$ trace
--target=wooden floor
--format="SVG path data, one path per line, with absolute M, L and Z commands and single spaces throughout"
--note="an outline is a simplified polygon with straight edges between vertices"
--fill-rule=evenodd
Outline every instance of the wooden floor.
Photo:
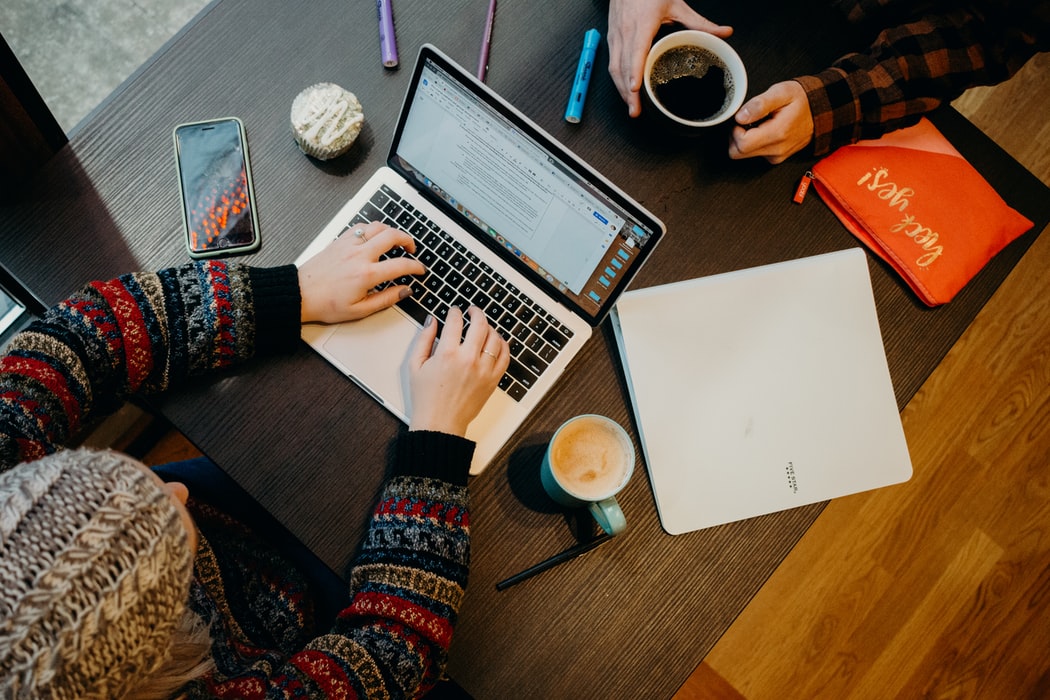
M 913 480 L 903 485 L 833 501 L 736 622 L 675 696 L 676 700 L 855 698 L 1050 698 L 1050 231 L 1043 234 L 904 412 L 903 421 L 914 466 Z M 1050 185 L 1050 56 L 1040 56 L 1008 84 L 969 92 L 955 105 L 1028 168 Z M 177 433 L 171 433 L 145 459 L 157 464 L 196 453 Z
M 905 698 L 1050 698 L 1050 233 L 1046 231 L 902 414 L 914 466 L 914 477 L 906 484 L 833 501 L 678 693 L 675 700 Z M 1007 84 L 968 92 L 955 106 L 1041 179 L 1050 185 L 1050 55 L 1043 55 Z

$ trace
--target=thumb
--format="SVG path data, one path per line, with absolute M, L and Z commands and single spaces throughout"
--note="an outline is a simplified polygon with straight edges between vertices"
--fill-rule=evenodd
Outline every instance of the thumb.
M 698 30 L 706 32 L 724 39 L 729 38 L 733 32 L 732 26 L 720 25 L 711 21 L 698 13 L 689 6 L 682 3 L 681 6 L 672 11 L 670 18 L 688 29 Z
M 791 102 L 791 95 L 785 88 L 783 83 L 776 83 L 764 92 L 748 100 L 740 109 L 735 116 L 736 122 L 743 126 L 753 124 L 765 118 Z
M 433 346 L 437 336 L 437 324 L 433 316 L 428 316 L 424 325 L 414 340 L 407 357 L 409 369 L 415 371 L 420 367 L 430 358 Z
M 742 126 L 746 126 L 763 119 L 772 111 L 767 105 L 768 101 L 765 99 L 766 93 L 764 93 L 748 100 L 738 111 L 735 116 L 736 122 Z
M 362 317 L 367 316 L 392 306 L 402 299 L 401 293 L 409 294 L 411 291 L 409 287 L 402 285 L 393 285 L 379 291 L 369 294 L 363 299 L 354 304 L 355 308 L 362 312 Z

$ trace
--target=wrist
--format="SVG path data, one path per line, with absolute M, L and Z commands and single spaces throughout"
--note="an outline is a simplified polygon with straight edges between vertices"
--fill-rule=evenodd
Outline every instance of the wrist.
M 309 277 L 305 275 L 302 269 L 298 267 L 297 272 L 297 277 L 300 294 L 300 319 L 301 323 L 309 323 L 319 320 L 318 315 L 312 307 L 309 302 L 312 297 L 308 292 L 308 283 Z
M 453 484 L 466 485 L 468 479 L 470 466 L 476 443 L 461 437 L 435 431 L 411 430 L 399 437 L 393 469 L 393 476 L 416 476 L 440 479 Z
M 294 264 L 270 268 L 258 267 L 246 267 L 251 285 L 251 294 L 255 325 L 255 348 L 257 353 L 290 351 L 297 347 L 300 335 L 300 318 L 302 299 Z
M 410 418 L 409 427 L 409 431 L 419 431 L 436 432 L 461 437 L 465 435 L 469 422 L 464 423 L 449 415 L 421 416 L 414 415 Z

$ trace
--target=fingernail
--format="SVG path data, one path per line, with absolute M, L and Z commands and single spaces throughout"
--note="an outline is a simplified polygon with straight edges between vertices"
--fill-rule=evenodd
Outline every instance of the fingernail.
M 433 322 L 434 318 L 433 316 L 429 315 L 428 315 L 424 323 L 424 328 L 427 328 L 431 326 Z
M 412 292 L 411 288 L 405 285 L 399 292 L 399 299 L 404 299 L 410 296 Z

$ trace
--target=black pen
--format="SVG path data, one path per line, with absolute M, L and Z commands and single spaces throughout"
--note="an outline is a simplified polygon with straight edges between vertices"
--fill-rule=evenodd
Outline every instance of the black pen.
M 496 584 L 496 590 L 501 591 L 547 570 L 559 564 L 577 557 L 597 547 L 613 537 L 607 533 L 603 533 L 596 538 L 573 546 L 521 572 L 501 581 Z

